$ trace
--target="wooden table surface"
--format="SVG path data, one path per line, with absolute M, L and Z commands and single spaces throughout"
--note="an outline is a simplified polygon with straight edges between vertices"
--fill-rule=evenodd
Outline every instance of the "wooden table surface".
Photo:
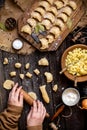
M 68 87 L 73 87 L 74 83 L 65 77 L 64 74 L 60 75 L 59 73 L 61 69 L 61 57 L 65 49 L 74 44 L 73 43 L 70 39 L 72 39 L 71 38 L 70 34 L 64 41 L 57 51 L 53 52 L 46 52 L 42 53 L 38 51 L 37 50 L 29 55 L 23 55 L 25 56 L 14 54 L 8 53 L 0 50 L 0 112 L 4 110 L 6 108 L 8 99 L 9 91 L 4 89 L 2 86 L 3 82 L 7 79 L 11 79 L 23 86 L 23 89 L 27 91 L 27 92 L 32 91 L 36 92 L 37 95 L 39 100 L 41 100 L 44 104 L 47 110 L 47 111 L 50 115 L 51 118 L 54 113 L 55 113 L 58 104 L 62 103 L 61 99 L 61 95 L 64 89 Z M 61 115 L 68 115 L 70 110 L 69 107 L 65 106 L 65 108 L 63 112 L 53 121 L 57 124 L 58 124 L 59 130 L 86 130 L 87 128 L 87 111 L 83 110 L 81 110 L 76 106 L 72 107 L 72 114 L 70 117 L 66 118 L 65 118 Z M 45 103 L 42 98 L 41 94 L 39 90 L 39 86 L 47 83 L 43 74 L 46 71 L 48 71 L 52 73 L 54 78 L 53 82 L 48 84 L 47 85 L 46 89 L 50 98 L 50 103 L 48 104 Z M 24 106 L 23 110 L 22 115 L 19 122 L 19 130 L 26 130 L 26 116 L 30 108 L 30 106 L 26 103 L 24 101 Z M 26 70 L 23 68 L 28 61 L 31 65 L 29 71 L 30 72 L 34 75 L 33 76 L 31 79 L 25 78 L 22 80 L 20 80 L 19 75 L 21 73 L 26 73 Z M 48 60 L 50 64 L 48 67 L 39 67 L 37 63 L 40 58 L 43 58 L 41 57 L 46 57 Z M 82 97 L 83 95 L 83 89 L 86 88 L 87 88 L 87 82 L 83 82 L 85 83 L 78 83 L 78 87 L 77 87 Z M 44 127 L 43 130 L 50 130 L 49 126 L 50 118 L 49 119 L 45 119 L 43 127 Z M 22 64 L 22 68 L 17 70 L 15 69 L 14 64 L 14 63 L 19 62 Z M 18 71 L 16 77 L 12 78 L 9 75 L 10 72 L 14 70 Z M 40 70 L 41 74 L 38 76 L 36 76 L 33 72 L 33 71 L 36 67 L 37 68 Z M 3 65 L 3 59 L 7 56 L 9 60 L 9 64 L 7 65 Z M 52 88 L 54 84 L 58 84 L 58 90 L 55 94 L 55 92 L 53 92 Z

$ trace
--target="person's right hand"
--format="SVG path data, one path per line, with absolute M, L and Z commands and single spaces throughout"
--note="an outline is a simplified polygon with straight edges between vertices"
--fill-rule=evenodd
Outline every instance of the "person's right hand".
M 46 110 L 42 103 L 43 102 L 37 101 L 38 102 L 34 101 L 33 103 L 33 107 L 31 107 L 31 109 L 27 117 L 27 126 L 35 126 L 42 125 L 43 122 L 46 114 Z

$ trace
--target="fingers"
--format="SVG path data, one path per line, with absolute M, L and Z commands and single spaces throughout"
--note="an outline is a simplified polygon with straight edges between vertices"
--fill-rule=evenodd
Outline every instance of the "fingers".
M 38 108 L 37 112 L 41 112 L 43 108 L 43 104 L 38 100 L 37 102 L 37 106 Z
M 20 100 L 20 94 L 22 96 L 20 93 L 20 91 L 22 87 L 21 85 L 19 88 L 17 88 L 14 94 L 15 94 L 16 98 Z
M 38 100 L 37 103 L 38 108 L 37 112 L 41 114 L 42 118 L 44 119 L 44 118 L 46 114 L 46 110 L 43 104 L 43 103 Z
M 18 86 L 18 83 L 16 83 L 13 88 L 11 92 L 12 94 L 13 95 L 14 95 L 16 90 Z
M 46 110 L 44 106 L 43 109 L 42 118 L 44 119 L 46 115 Z
M 32 110 L 33 112 L 37 112 L 37 102 L 35 101 L 33 101 L 33 106 Z
M 23 95 L 20 91 L 19 96 L 19 101 L 22 105 L 23 103 Z
M 18 89 L 18 83 L 16 83 L 11 91 L 9 96 L 11 97 L 15 97 L 17 99 L 22 101 L 23 97 L 23 96 L 20 92 L 22 87 L 21 85 Z
M 28 120 L 31 118 L 32 112 L 32 107 L 27 117 L 27 121 Z

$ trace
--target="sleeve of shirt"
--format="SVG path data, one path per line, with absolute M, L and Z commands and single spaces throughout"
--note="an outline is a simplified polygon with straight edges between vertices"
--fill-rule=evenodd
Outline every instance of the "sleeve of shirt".
M 40 126 L 33 126 L 27 127 L 27 130 L 42 130 L 42 125 L 38 125 Z
M 6 108 L 4 112 L 0 113 L 0 130 L 13 130 L 11 129 L 15 130 L 18 130 L 18 121 L 21 115 L 22 109 L 22 107 L 21 107 L 10 105 L 9 104 L 7 110 Z

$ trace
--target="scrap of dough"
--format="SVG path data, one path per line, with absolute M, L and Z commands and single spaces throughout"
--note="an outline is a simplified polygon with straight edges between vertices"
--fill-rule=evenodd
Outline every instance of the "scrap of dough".
M 37 76 L 38 75 L 40 74 L 40 71 L 37 69 L 35 69 L 34 72 Z
M 19 74 L 19 77 L 22 79 L 24 79 L 24 74 Z
M 56 83 L 53 87 L 53 91 L 56 92 L 58 89 L 58 85 Z
M 45 72 L 44 75 L 46 76 L 47 82 L 48 83 L 52 82 L 53 80 L 53 75 L 49 72 Z
M 49 65 L 49 63 L 47 59 L 46 58 L 42 58 L 38 61 L 38 65 L 47 66 Z
M 37 100 L 37 96 L 36 93 L 32 92 L 28 92 L 29 95 L 35 100 Z
M 12 71 L 11 73 L 10 71 L 10 76 L 12 77 L 16 76 L 16 71 Z
M 32 77 L 32 74 L 29 72 L 27 72 L 26 75 L 29 79 L 30 78 Z
M 31 64 L 27 63 L 26 62 L 25 69 L 29 69 L 30 65 Z
M 21 66 L 21 63 L 15 63 L 15 68 L 21 68 L 22 64 Z
M 3 83 L 3 87 L 8 90 L 9 90 L 13 87 L 14 83 L 15 82 L 11 80 L 7 80 Z
M 3 64 L 6 65 L 8 64 L 8 59 L 6 58 L 4 58 Z
M 43 85 L 39 87 L 42 94 L 42 96 L 45 102 L 48 103 L 50 102 L 50 99 L 46 90 L 46 85 Z

